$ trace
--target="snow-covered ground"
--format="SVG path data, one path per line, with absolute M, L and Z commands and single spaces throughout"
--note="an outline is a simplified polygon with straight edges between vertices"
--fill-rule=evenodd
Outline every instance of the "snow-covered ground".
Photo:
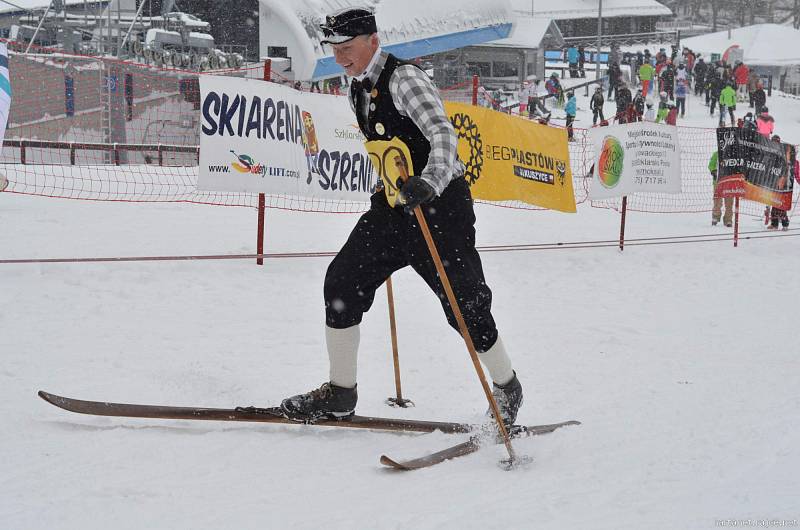
M 797 228 L 767 239 L 672 245 L 506 252 L 483 254 L 486 275 L 495 296 L 494 313 L 527 393 L 519 421 L 530 424 L 576 419 L 584 423 L 546 436 L 515 441 L 517 452 L 533 457 L 532 465 L 509 472 L 498 468 L 502 445 L 426 470 L 399 475 L 378 466 L 381 452 L 399 458 L 417 456 L 464 440 L 464 435 L 410 435 L 307 427 L 99 418 L 66 413 L 37 398 L 39 388 L 84 399 L 219 407 L 271 404 L 327 380 L 327 356 L 324 349 L 322 283 L 329 258 L 275 259 L 258 268 L 252 261 L 0 265 L 0 411 L 3 463 L 0 478 L 0 528 L 11 530 L 62 529 L 321 529 L 703 529 L 736 519 L 800 521 L 800 420 L 796 304 L 800 292 Z M 256 215 L 252 209 L 166 204 L 100 203 L 39 198 L 0 193 L 0 259 L 24 258 L 241 253 L 253 252 Z M 394 278 L 404 392 L 418 407 L 399 411 L 383 404 L 394 392 L 385 292 L 381 290 L 362 327 L 359 413 L 435 420 L 482 421 L 486 402 L 459 336 L 447 327 L 436 299 L 413 273 L 404 270 Z M 618 214 L 581 205 L 577 215 L 510 210 L 483 205 L 477 207 L 479 245 L 612 240 L 618 235 Z M 336 251 L 357 216 L 267 212 L 267 251 Z M 709 224 L 709 215 L 633 215 L 628 216 L 627 238 L 731 232 Z M 759 221 L 743 218 L 743 231 L 764 230 Z
M 745 215 L 741 231 L 773 237 L 730 241 L 602 248 L 483 253 L 484 267 L 495 297 L 494 314 L 527 394 L 519 422 L 534 424 L 576 419 L 584 423 L 543 437 L 514 441 L 517 452 L 533 457 L 533 464 L 507 473 L 496 465 L 505 454 L 501 445 L 424 471 L 398 475 L 378 466 L 380 453 L 402 458 L 421 455 L 464 440 L 464 435 L 410 435 L 309 427 L 99 418 L 67 413 L 37 399 L 39 389 L 86 399 L 216 407 L 274 404 L 287 395 L 311 389 L 328 378 L 324 344 L 322 283 L 329 258 L 273 259 L 260 268 L 250 261 L 0 265 L 0 444 L 5 458 L 0 477 L 0 530 L 352 528 L 385 529 L 704 529 L 766 521 L 800 527 L 800 406 L 796 306 L 800 293 L 797 219 L 789 232 L 765 233 L 761 221 Z M 173 204 L 139 204 L 57 200 L 4 193 L 0 195 L 0 259 L 253 253 L 256 215 L 252 209 Z M 418 407 L 399 411 L 383 404 L 394 391 L 385 291 L 381 290 L 363 324 L 359 385 L 361 414 L 481 423 L 486 402 L 460 337 L 447 327 L 437 300 L 413 273 L 404 270 L 394 278 L 404 392 Z M 576 215 L 477 206 L 479 246 L 612 240 L 619 234 L 619 214 L 582 204 Z M 267 252 L 336 251 L 358 218 L 349 214 L 310 214 L 269 210 L 267 216 Z M 628 213 L 627 239 L 731 233 L 730 229 L 711 227 L 709 213 L 660 215 Z M 768 103 L 783 139 L 800 144 L 800 103 L 775 96 Z M 684 126 L 713 127 L 716 121 L 698 99 L 690 98 Z M 577 126 L 587 127 L 592 118 L 581 89 Z

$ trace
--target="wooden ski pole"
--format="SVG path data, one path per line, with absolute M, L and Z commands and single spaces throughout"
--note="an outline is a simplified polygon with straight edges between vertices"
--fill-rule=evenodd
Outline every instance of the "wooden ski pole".
M 394 302 L 392 278 L 390 276 L 386 281 L 389 314 L 391 338 L 396 392 L 396 398 L 387 398 L 387 403 L 393 406 L 404 408 L 409 406 L 413 406 L 413 401 L 402 398 L 401 380 L 399 362 L 399 351 L 398 344 Z
M 458 324 L 460 332 L 465 342 L 477 374 L 482 386 L 509 455 L 509 464 L 514 464 L 517 459 L 508 431 L 502 420 L 497 403 L 488 384 L 481 364 L 461 311 L 428 226 L 421 207 L 417 206 L 413 210 L 434 263 L 439 277 L 446 294 L 447 298 Z M 404 183 L 409 177 L 406 162 L 398 155 L 394 161 Z

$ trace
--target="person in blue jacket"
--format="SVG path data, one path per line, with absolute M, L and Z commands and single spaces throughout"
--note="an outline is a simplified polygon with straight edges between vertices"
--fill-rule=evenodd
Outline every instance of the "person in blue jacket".
M 572 125 L 575 119 L 577 110 L 577 103 L 576 98 L 573 91 L 570 90 L 566 93 L 567 101 L 565 108 L 566 114 L 566 125 L 568 133 L 568 140 L 573 142 L 573 130 Z
M 570 75 L 571 78 L 579 77 L 579 52 L 577 47 L 572 46 L 567 49 L 567 61 L 569 65 Z

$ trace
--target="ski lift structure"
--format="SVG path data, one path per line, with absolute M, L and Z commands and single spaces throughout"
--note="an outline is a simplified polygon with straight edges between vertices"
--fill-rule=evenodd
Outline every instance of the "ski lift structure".
M 100 8 L 92 10 L 87 3 L 66 5 L 65 0 L 53 0 L 44 8 L 30 10 L 9 30 L 9 39 L 23 45 L 27 53 L 34 44 L 62 50 L 67 53 L 114 57 L 155 67 L 197 71 L 224 69 L 238 69 L 245 66 L 246 46 L 217 45 L 210 32 L 211 24 L 191 14 L 172 10 L 176 7 L 174 2 L 163 1 L 160 16 L 144 16 L 145 7 L 149 6 L 151 0 L 144 0 L 136 7 L 136 0 L 113 0 L 92 4 Z

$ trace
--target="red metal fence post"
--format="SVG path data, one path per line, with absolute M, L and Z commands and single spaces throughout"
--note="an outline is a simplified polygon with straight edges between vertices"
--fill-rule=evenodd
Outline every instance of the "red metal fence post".
M 258 193 L 258 214 L 257 237 L 257 254 L 262 256 L 264 252 L 265 214 L 265 193 Z M 266 58 L 264 65 L 263 80 L 266 81 L 271 81 L 271 60 Z M 264 261 L 263 258 L 258 257 L 256 261 L 257 265 L 263 265 Z
M 626 221 L 627 203 L 627 196 L 623 196 L 622 200 L 621 217 L 620 234 L 619 245 L 620 251 L 624 251 L 624 238 Z

